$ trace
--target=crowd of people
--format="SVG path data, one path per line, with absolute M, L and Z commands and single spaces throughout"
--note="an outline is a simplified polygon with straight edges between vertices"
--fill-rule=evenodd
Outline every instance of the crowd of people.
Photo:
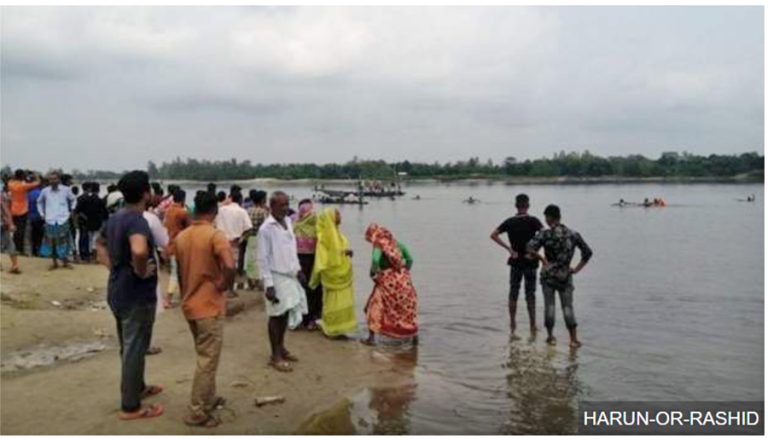
M 108 217 L 107 203 L 109 196 L 103 198 L 99 197 L 100 185 L 96 182 L 85 182 L 78 186 L 73 185 L 71 175 L 53 172 L 44 177 L 35 172 L 19 169 L 11 176 L 3 176 L 3 189 L 1 194 L 3 235 L 2 248 L 11 257 L 11 268 L 9 272 L 13 274 L 21 274 L 17 255 L 51 258 L 52 264 L 50 268 L 54 270 L 60 267 L 72 269 L 72 262 L 83 263 L 95 262 L 93 247 L 96 234 Z
M 81 195 L 70 179 L 54 172 L 44 177 L 20 170 L 4 186 L 2 196 L 2 245 L 12 258 L 11 273 L 21 273 L 16 254 L 24 251 L 24 229 L 28 221 L 34 230 L 42 222 L 42 238 L 32 238 L 32 254 L 52 258 L 51 269 L 72 268 L 71 260 L 101 263 L 109 269 L 107 302 L 115 318 L 121 358 L 121 420 L 152 418 L 164 414 L 162 404 L 142 406 L 143 399 L 163 392 L 162 386 L 146 384 L 144 378 L 145 356 L 161 351 L 150 344 L 158 308 L 180 307 L 192 334 L 197 361 L 185 424 L 212 428 L 220 423 L 213 410 L 225 402 L 216 392 L 216 376 L 222 345 L 227 299 L 250 290 L 263 290 L 270 350 L 269 366 L 280 372 L 292 372 L 299 357 L 286 346 L 286 330 L 320 331 L 330 339 L 346 339 L 358 329 L 352 249 L 342 230 L 342 214 L 334 207 L 316 211 L 312 199 L 302 199 L 292 210 L 291 199 L 285 192 L 250 190 L 246 198 L 240 185 L 232 185 L 227 194 L 212 183 L 195 194 L 190 204 L 183 188 L 169 184 L 167 193 L 143 171 L 128 172 L 100 198 L 100 184 L 88 181 L 80 185 Z M 572 348 L 580 346 L 573 309 L 573 276 L 583 268 L 593 253 L 579 234 L 561 224 L 559 207 L 550 204 L 544 212 L 549 229 L 544 230 L 540 220 L 528 215 L 529 199 L 522 193 L 516 198 L 517 215 L 504 221 L 490 236 L 508 251 L 511 271 L 509 305 L 512 334 L 516 330 L 515 316 L 517 299 L 523 279 L 531 329 L 535 333 L 535 282 L 540 261 L 548 344 L 554 344 L 555 293 L 559 293 Z M 382 225 L 369 224 L 364 239 L 372 245 L 370 273 L 374 286 L 363 308 L 369 335 L 361 342 L 375 345 L 377 335 L 418 343 L 418 299 L 410 274 L 414 262 L 408 247 Z M 170 274 L 167 290 L 160 291 L 157 272 L 164 267 Z M 570 265 L 576 248 L 580 249 L 583 260 L 573 269 Z M 509 245 L 500 238 L 500 233 L 508 233 Z

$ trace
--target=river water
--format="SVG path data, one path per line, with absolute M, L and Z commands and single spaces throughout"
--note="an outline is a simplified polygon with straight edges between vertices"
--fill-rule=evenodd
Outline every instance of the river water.
M 665 401 L 763 400 L 764 378 L 763 211 L 763 185 L 706 184 L 568 185 L 510 186 L 498 183 L 411 184 L 399 200 L 371 200 L 367 206 L 339 206 L 343 219 L 342 228 L 353 248 L 361 334 L 365 326 L 362 308 L 373 285 L 368 277 L 370 246 L 362 237 L 369 222 L 381 223 L 408 245 L 414 257 L 413 277 L 420 301 L 420 345 L 417 349 L 391 342 L 374 348 L 412 378 L 412 384 L 401 388 L 373 388 L 349 397 L 346 413 L 357 433 L 457 434 L 575 432 L 578 400 L 648 400 Z M 571 353 L 559 306 L 555 331 L 560 345 L 551 348 L 544 343 L 543 330 L 537 338 L 529 338 L 524 305 L 518 311 L 518 340 L 510 340 L 507 315 L 508 271 L 505 252 L 488 238 L 492 230 L 514 212 L 514 196 L 525 191 L 532 201 L 531 213 L 539 216 L 549 202 L 561 206 L 564 224 L 580 232 L 595 252 L 590 264 L 575 279 L 575 310 L 584 347 Z M 670 204 L 665 208 L 611 207 L 617 200 L 637 201 L 661 196 Z M 297 199 L 310 194 L 310 187 L 285 187 Z M 543 324 L 543 297 L 537 288 L 537 317 Z M 737 202 L 751 193 L 758 195 L 755 203 Z M 481 203 L 461 203 L 471 195 Z

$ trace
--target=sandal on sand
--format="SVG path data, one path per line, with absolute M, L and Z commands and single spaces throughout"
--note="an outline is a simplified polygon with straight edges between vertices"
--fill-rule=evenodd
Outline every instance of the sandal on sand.
M 283 354 L 284 361 L 285 360 L 289 362 L 299 362 L 299 358 L 287 351 L 286 350 Z
M 286 372 L 291 372 L 294 370 L 293 369 L 290 364 L 286 361 L 282 361 L 270 360 L 268 364 L 273 368 L 278 371 L 288 373 Z
M 146 355 L 154 355 L 159 354 L 162 352 L 162 348 L 161 348 L 157 346 L 152 346 L 146 351 Z
M 20 274 L 22 273 L 20 269 L 18 268 L 13 268 L 8 272 L 11 274 Z
M 121 411 L 119 415 L 119 419 L 125 421 L 143 419 L 147 419 L 157 417 L 164 413 L 164 407 L 159 404 L 155 404 L 142 409 L 140 409 L 134 412 L 125 412 Z
M 141 395 L 141 399 L 144 399 L 162 393 L 164 389 L 162 386 L 156 385 L 148 385 L 144 390 Z
M 211 415 L 198 417 L 192 416 L 186 416 L 183 421 L 187 425 L 193 427 L 214 428 L 221 424 L 221 421 L 217 418 Z

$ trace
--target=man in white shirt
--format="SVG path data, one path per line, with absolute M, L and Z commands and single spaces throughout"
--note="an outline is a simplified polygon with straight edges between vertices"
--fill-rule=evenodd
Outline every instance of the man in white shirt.
M 237 192 L 232 194 L 231 202 L 220 205 L 215 221 L 215 227 L 224 233 L 231 246 L 236 266 L 238 266 L 240 251 L 240 242 L 247 237 L 253 227 L 250 216 L 246 210 L 239 205 L 242 203 L 242 194 Z M 233 290 L 229 292 L 231 296 L 234 296 L 234 283 Z
M 267 300 L 265 305 L 269 321 L 268 327 L 272 355 L 269 364 L 275 369 L 282 372 L 292 372 L 291 363 L 299 360 L 285 348 L 284 341 L 285 332 L 288 327 L 295 328 L 301 324 L 304 314 L 308 313 L 306 296 L 300 282 L 304 280 L 298 258 L 296 241 L 291 222 L 287 215 L 289 199 L 285 192 L 275 191 L 270 198 L 270 215 L 259 229 L 258 262 Z
M 49 186 L 42 190 L 37 202 L 38 210 L 41 216 L 45 221 L 45 235 L 41 252 L 41 256 L 48 256 L 49 251 L 52 259 L 51 270 L 58 269 L 57 259 L 61 259 L 64 268 L 72 269 L 69 260 L 72 241 L 70 223 L 71 213 L 75 206 L 76 199 L 69 187 L 61 184 L 61 178 L 59 172 L 52 172 L 48 178 Z

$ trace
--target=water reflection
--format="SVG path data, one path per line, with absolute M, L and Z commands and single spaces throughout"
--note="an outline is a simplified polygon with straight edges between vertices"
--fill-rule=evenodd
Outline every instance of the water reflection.
M 373 353 L 379 358 L 384 358 L 393 365 L 393 369 L 404 377 L 397 386 L 367 388 L 350 397 L 339 402 L 328 410 L 312 416 L 298 428 L 297 434 L 331 435 L 350 434 L 370 434 L 374 435 L 393 434 L 408 434 L 410 430 L 410 405 L 415 399 L 417 387 L 414 378 L 414 372 L 418 359 L 418 348 L 410 347 L 394 347 L 386 351 Z
M 568 355 L 554 348 L 537 346 L 533 338 L 528 343 L 512 342 L 509 346 L 509 359 L 506 365 L 507 394 L 510 405 L 509 418 L 500 430 L 504 434 L 576 434 L 577 424 L 578 395 L 580 387 L 577 375 L 578 364 L 577 351 L 571 351 Z

